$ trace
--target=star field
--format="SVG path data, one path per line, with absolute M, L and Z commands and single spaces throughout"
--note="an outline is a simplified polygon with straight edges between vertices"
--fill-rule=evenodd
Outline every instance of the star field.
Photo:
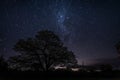
M 119 3 L 120 3 L 118 0 L 1 0 L 0 3 L 0 54 L 4 54 L 7 57 L 17 54 L 12 49 L 14 44 L 20 39 L 34 36 L 37 31 L 46 29 L 54 31 L 57 35 L 59 35 L 62 40 L 68 48 L 74 52 L 80 64 L 83 60 L 87 64 L 93 63 L 95 59 L 110 58 L 116 58 L 118 55 L 116 50 L 114 47 L 115 43 L 119 41 L 120 39 L 120 14 L 120 7 Z

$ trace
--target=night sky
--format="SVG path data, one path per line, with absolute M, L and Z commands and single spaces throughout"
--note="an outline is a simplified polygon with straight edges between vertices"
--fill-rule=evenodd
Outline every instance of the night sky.
M 16 54 L 17 53 L 12 50 L 14 44 L 20 39 L 25 39 L 29 37 L 33 37 L 36 33 L 37 32 L 41 30 L 50 30 L 55 32 L 61 39 L 68 48 L 70 50 L 74 52 L 77 58 L 79 63 L 83 62 L 84 60 L 85 64 L 89 64 L 94 63 L 96 59 L 108 59 L 117 58 L 118 54 L 114 46 L 116 42 L 120 41 L 120 1 L 118 0 L 0 0 L 0 54 L 2 54 L 7 57 L 12 56 Z

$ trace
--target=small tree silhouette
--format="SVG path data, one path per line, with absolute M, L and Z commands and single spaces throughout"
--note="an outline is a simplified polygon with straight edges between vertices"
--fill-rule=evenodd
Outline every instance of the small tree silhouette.
M 112 65 L 108 64 L 102 64 L 104 65 L 100 65 L 100 69 L 103 71 L 112 71 L 113 68 Z
M 115 45 L 115 46 L 119 54 L 120 54 L 120 41 L 116 44 Z
M 0 72 L 3 72 L 8 71 L 8 64 L 5 60 L 2 54 L 0 57 Z
M 46 31 L 41 31 L 37 33 L 37 35 L 33 38 L 29 38 L 26 40 L 22 39 L 18 41 L 14 47 L 14 50 L 19 53 L 19 55 L 12 57 L 11 57 L 10 61 L 13 68 L 21 69 L 25 69 L 36 70 L 47 71 L 54 67 L 56 65 L 63 64 L 67 65 L 68 64 L 76 64 L 77 62 L 77 61 L 74 54 L 72 53 L 74 52 L 68 51 L 68 50 L 63 44 L 57 35 L 56 36 L 53 32 L 45 30 Z

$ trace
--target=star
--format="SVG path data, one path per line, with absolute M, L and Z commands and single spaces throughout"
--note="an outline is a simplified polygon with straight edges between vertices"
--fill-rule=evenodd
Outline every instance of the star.
M 63 17 L 63 15 L 60 15 L 61 20 Z

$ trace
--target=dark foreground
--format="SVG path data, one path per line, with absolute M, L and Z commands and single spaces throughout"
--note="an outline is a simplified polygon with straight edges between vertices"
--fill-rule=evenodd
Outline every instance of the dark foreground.
M 0 75 L 0 80 L 120 80 L 120 71 L 116 71 L 100 72 L 71 72 L 67 71 L 69 72 L 64 71 L 52 72 L 31 72 L 27 71 L 29 72 L 1 72 Z

